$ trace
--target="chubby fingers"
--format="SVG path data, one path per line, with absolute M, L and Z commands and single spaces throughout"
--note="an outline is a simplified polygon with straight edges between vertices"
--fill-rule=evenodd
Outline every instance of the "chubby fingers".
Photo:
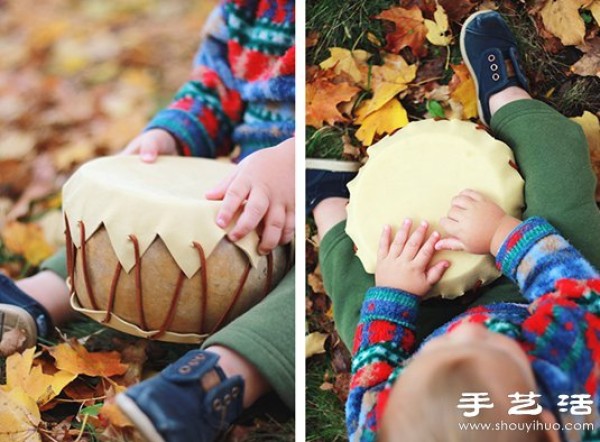
M 428 227 L 428 223 L 426 221 L 422 221 L 415 231 L 411 234 L 402 252 L 402 256 L 407 259 L 413 260 L 421 248 L 423 244 Z
M 281 240 L 286 221 L 286 215 L 284 206 L 280 205 L 270 207 L 264 219 L 264 227 L 260 243 L 259 244 L 259 253 L 266 256 L 272 249 L 276 247 Z
M 295 230 L 295 212 L 292 210 L 288 210 L 286 214 L 286 220 L 279 245 L 283 245 L 287 244 L 291 242 L 294 236 Z
M 382 260 L 389 254 L 390 245 L 391 227 L 387 224 L 383 226 L 382 231 L 380 238 L 377 256 L 378 261 Z
M 259 188 L 254 187 L 251 192 L 240 216 L 236 223 L 235 227 L 231 230 L 228 236 L 232 241 L 236 241 L 242 238 L 255 229 L 264 217 L 269 207 L 269 200 L 267 194 Z M 234 195 L 231 206 L 225 206 L 231 190 L 234 186 L 232 185 L 228 190 L 220 214 L 217 219 L 218 224 L 220 217 L 229 216 L 225 220 L 230 219 L 242 203 L 243 197 L 240 196 L 243 192 Z M 245 187 L 240 188 L 245 190 Z
M 415 264 L 419 265 L 419 266 L 424 268 L 428 266 L 436 251 L 435 246 L 440 238 L 440 234 L 436 231 L 434 231 L 425 242 L 418 251 L 414 259 Z
M 389 254 L 393 257 L 398 257 L 402 254 L 409 235 L 412 224 L 412 219 L 405 219 L 402 225 L 396 234 L 389 248 Z
M 222 205 L 218 213 L 216 222 L 219 227 L 224 228 L 228 226 L 234 216 L 241 207 L 245 200 L 248 198 L 251 191 L 251 186 L 249 181 L 241 177 L 233 176 L 229 182 L 226 182 L 220 185 L 216 188 L 214 193 L 210 192 L 205 195 L 209 199 L 222 199 L 223 201 Z
M 426 275 L 427 282 L 431 285 L 433 285 L 440 281 L 440 280 L 446 271 L 450 266 L 450 262 L 445 260 L 444 260 L 437 263 L 428 269 Z
M 445 238 L 439 240 L 435 245 L 435 250 L 447 250 L 460 251 L 465 250 L 465 246 L 459 239 L 455 238 Z

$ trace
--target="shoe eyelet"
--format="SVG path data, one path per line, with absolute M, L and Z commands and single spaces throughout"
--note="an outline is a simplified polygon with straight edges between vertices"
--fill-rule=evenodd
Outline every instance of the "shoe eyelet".
M 494 62 L 496 60 L 496 56 L 493 54 L 489 54 L 487 59 L 488 59 L 489 62 Z
M 218 398 L 213 401 L 213 409 L 217 411 L 220 411 L 222 408 L 222 404 L 220 399 Z
M 232 388 L 232 396 L 233 398 L 237 398 L 239 394 L 239 389 L 237 386 Z
M 229 405 L 230 404 L 232 399 L 231 395 L 227 394 L 224 397 L 224 401 L 225 405 Z
M 495 63 L 490 66 L 491 71 L 496 72 L 498 69 L 499 68 L 497 64 L 495 64 Z
M 494 73 L 492 76 L 493 81 L 499 81 L 500 77 L 501 76 L 497 73 Z

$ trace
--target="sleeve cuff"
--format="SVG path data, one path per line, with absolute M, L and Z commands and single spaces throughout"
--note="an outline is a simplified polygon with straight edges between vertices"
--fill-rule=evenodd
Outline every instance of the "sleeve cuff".
M 408 328 L 414 329 L 420 301 L 420 297 L 397 289 L 382 287 L 372 287 L 367 291 L 361 313 L 361 322 L 368 322 L 378 320 L 382 320 L 401 325 Z
M 167 131 L 175 137 L 181 149 L 181 155 L 208 158 L 214 158 L 216 154 L 216 147 L 204 128 L 201 123 L 184 111 L 176 109 L 165 109 L 156 114 L 144 130 L 159 129 Z
M 532 217 L 518 225 L 506 238 L 500 248 L 496 257 L 496 266 L 503 274 L 515 281 L 516 279 L 517 268 L 523 259 L 535 244 L 547 236 L 555 234 L 559 234 L 557 230 L 545 220 L 539 217 Z

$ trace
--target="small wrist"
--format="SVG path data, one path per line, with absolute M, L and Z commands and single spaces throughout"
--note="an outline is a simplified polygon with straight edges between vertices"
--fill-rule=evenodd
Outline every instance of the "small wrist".
M 508 236 L 521 222 L 521 221 L 514 217 L 508 215 L 504 215 L 504 216 L 500 221 L 492 237 L 490 244 L 490 253 L 494 256 L 496 256 L 500 248 L 505 240 Z

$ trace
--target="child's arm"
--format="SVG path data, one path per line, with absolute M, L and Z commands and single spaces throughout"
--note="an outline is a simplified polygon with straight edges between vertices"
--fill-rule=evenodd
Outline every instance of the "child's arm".
M 236 87 L 236 82 L 230 68 L 228 57 L 228 32 L 224 19 L 224 7 L 220 6 L 213 11 L 203 30 L 204 40 L 194 60 L 194 67 L 189 81 L 183 85 L 167 108 L 157 113 L 144 132 L 129 143 L 123 153 L 128 154 L 140 154 L 144 161 L 153 162 L 158 154 L 174 154 L 178 152 L 183 155 L 214 158 L 218 151 L 227 154 L 232 144 L 231 138 L 234 126 L 240 122 L 243 105 L 242 98 Z
M 449 265 L 446 260 L 430 266 L 431 260 L 435 252 L 434 247 L 440 236 L 434 231 L 425 242 L 427 223 L 421 224 L 409 238 L 411 222 L 407 219 L 390 244 L 390 226 L 385 226 L 382 234 L 379 248 L 375 279 L 377 286 L 368 290 L 362 308 L 360 321 L 356 332 L 353 353 L 351 386 L 346 407 L 347 428 L 351 440 L 374 440 L 386 397 L 386 384 L 396 369 L 414 351 L 414 334 L 416 318 L 420 299 L 434 284 L 438 282 Z

